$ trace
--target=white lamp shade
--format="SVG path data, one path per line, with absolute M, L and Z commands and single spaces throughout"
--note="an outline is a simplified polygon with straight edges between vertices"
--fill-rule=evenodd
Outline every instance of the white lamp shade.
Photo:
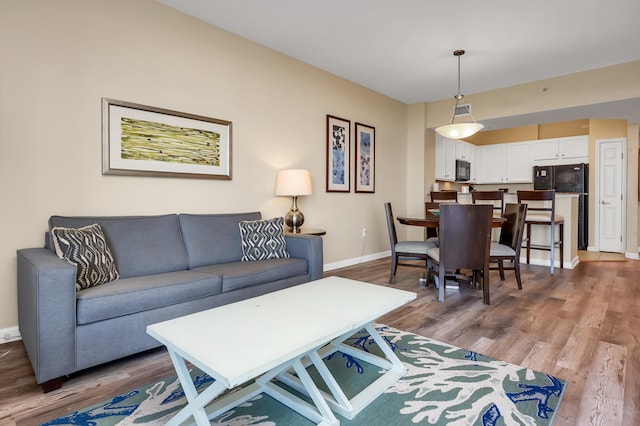
M 462 123 L 449 124 L 438 127 L 434 130 L 439 134 L 450 139 L 460 139 L 465 138 L 471 136 L 479 131 L 484 128 L 483 124 L 472 122 Z
M 282 170 L 278 172 L 276 183 L 276 196 L 293 196 L 308 195 L 312 194 L 312 187 L 310 173 L 308 170 L 302 169 L 292 169 L 288 170 Z

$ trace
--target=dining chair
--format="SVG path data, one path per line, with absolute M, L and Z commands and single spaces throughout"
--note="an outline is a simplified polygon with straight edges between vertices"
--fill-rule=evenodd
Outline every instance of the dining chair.
M 413 263 L 399 263 L 403 260 L 425 260 L 424 268 L 429 269 L 429 260 L 426 253 L 428 248 L 437 246 L 435 243 L 424 241 L 398 241 L 392 209 L 391 203 L 387 202 L 385 206 L 386 217 L 391 251 L 391 262 L 392 260 L 389 283 L 392 283 L 397 270 L 397 265 L 416 267 L 422 267 L 422 265 Z
M 541 250 L 550 252 L 550 273 L 554 275 L 555 261 L 555 248 L 558 247 L 560 254 L 560 268 L 563 268 L 563 253 L 564 219 L 562 216 L 555 213 L 555 190 L 518 190 L 517 195 L 518 203 L 524 203 L 528 204 L 527 214 L 525 219 L 526 231 L 526 237 L 522 238 L 526 245 L 526 260 L 528 265 L 530 262 L 530 250 Z M 540 226 L 548 226 L 550 229 L 550 238 L 548 244 L 532 244 L 531 231 L 533 225 Z M 559 236 L 557 242 L 555 236 L 556 224 L 559 229 Z
M 520 255 L 523 236 L 524 232 L 525 218 L 527 210 L 527 204 L 522 204 L 506 203 L 504 211 L 504 216 L 506 221 L 502 226 L 500 230 L 500 238 L 498 242 L 492 242 L 490 248 L 490 263 L 497 263 L 498 267 L 490 267 L 491 270 L 499 270 L 501 281 L 505 280 L 504 270 L 514 270 L 516 281 L 519 289 L 522 289 L 522 285 L 520 271 Z M 505 261 L 511 262 L 513 266 L 507 267 L 503 266 Z
M 430 191 L 430 198 L 431 202 L 452 202 L 457 203 L 458 201 L 457 195 L 457 191 L 451 190 L 447 190 L 443 191 Z
M 472 270 L 472 282 L 474 286 L 479 275 L 482 282 L 484 304 L 489 304 L 489 266 L 490 243 L 492 224 L 492 209 L 490 205 L 482 205 L 443 203 L 440 207 L 439 234 L 439 246 L 429 248 L 427 252 L 430 262 L 438 272 L 434 279 L 438 288 L 438 300 L 443 303 L 446 284 L 447 271 L 467 269 Z M 433 275 L 433 271 L 429 268 L 429 275 Z
M 491 201 L 492 206 L 493 204 L 494 215 L 503 216 L 504 210 L 504 192 L 499 190 L 493 191 L 475 191 L 475 190 L 471 192 L 473 204 L 483 204 L 487 201 Z

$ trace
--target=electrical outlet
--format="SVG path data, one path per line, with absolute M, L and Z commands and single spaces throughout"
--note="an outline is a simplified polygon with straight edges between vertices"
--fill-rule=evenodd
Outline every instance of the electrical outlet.
M 362 228 L 362 237 L 365 238 L 368 236 L 368 232 L 367 228 Z

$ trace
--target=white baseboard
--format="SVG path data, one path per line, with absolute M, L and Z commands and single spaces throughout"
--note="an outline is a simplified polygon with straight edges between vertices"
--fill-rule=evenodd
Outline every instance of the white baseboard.
M 390 250 L 385 252 L 375 253 L 360 257 L 349 259 L 344 260 L 337 262 L 326 264 L 323 265 L 323 271 L 329 271 L 345 267 L 352 266 L 356 265 L 360 263 L 380 259 L 391 255 Z
M 550 267 L 550 260 L 548 259 L 537 258 L 531 257 L 530 260 L 530 264 L 533 265 Z M 574 269 L 579 262 L 579 258 L 577 256 L 569 262 L 565 260 L 563 263 L 563 269 Z M 526 256 L 522 256 L 520 260 L 520 265 L 526 265 Z M 555 268 L 560 268 L 560 264 L 559 260 L 555 260 Z
M 637 253 L 629 252 L 625 253 L 625 258 L 637 260 L 640 260 L 640 254 L 638 253 L 639 251 L 640 253 L 640 247 Z
M 375 260 L 386 257 L 391 255 L 391 251 L 387 251 L 356 258 L 348 259 L 341 261 L 323 265 L 324 272 L 345 267 L 356 265 L 360 263 Z M 540 266 L 549 266 L 549 259 L 542 259 L 531 257 L 530 264 Z M 565 261 L 563 267 L 566 269 L 574 269 L 579 262 L 579 258 L 576 257 L 569 262 Z M 526 257 L 521 257 L 521 263 L 522 265 L 526 264 Z M 555 263 L 556 268 L 561 268 L 558 260 Z
M 637 250 L 637 252 L 628 252 L 624 253 L 625 258 L 630 259 L 636 260 L 640 260 L 640 245 Z M 588 251 L 599 251 L 594 247 L 588 247 Z
M 21 335 L 20 335 L 18 326 L 8 327 L 9 328 L 0 329 L 0 344 L 6 343 L 14 341 L 21 340 Z

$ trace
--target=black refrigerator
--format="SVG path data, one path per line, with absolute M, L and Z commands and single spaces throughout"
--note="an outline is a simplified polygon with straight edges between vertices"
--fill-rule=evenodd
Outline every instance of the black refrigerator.
M 538 190 L 551 189 L 555 189 L 559 193 L 579 193 L 578 206 L 578 250 L 586 250 L 588 245 L 588 187 L 589 183 L 588 174 L 588 164 L 581 163 L 579 164 L 549 166 L 534 166 L 533 170 L 534 182 L 534 189 Z

